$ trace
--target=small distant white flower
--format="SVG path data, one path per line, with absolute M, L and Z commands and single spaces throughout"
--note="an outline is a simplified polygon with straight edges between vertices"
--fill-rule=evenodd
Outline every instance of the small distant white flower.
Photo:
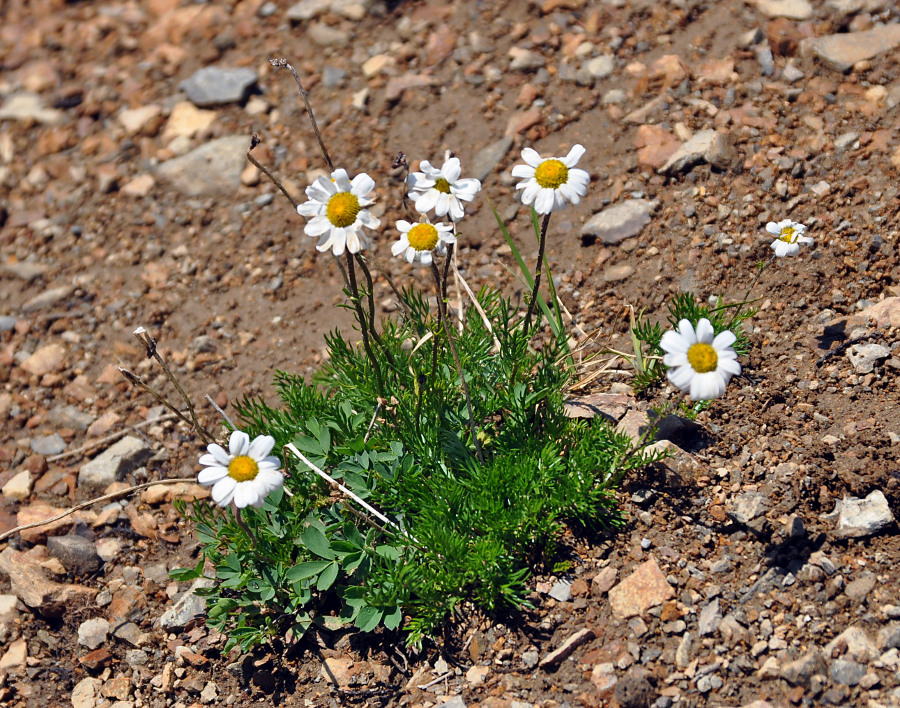
M 397 256 L 402 255 L 409 263 L 418 262 L 429 266 L 433 259 L 433 252 L 443 255 L 446 251 L 447 244 L 454 244 L 456 239 L 451 226 L 443 223 L 433 224 L 422 222 L 413 224 L 404 220 L 398 220 L 396 225 L 401 234 L 401 238 L 392 246 L 392 255 Z
M 414 201 L 415 209 L 424 215 L 433 209 L 437 217 L 449 216 L 452 222 L 458 222 L 464 217 L 464 207 L 462 202 L 470 202 L 481 189 L 481 183 L 478 179 L 470 178 L 460 179 L 461 167 L 459 159 L 455 157 L 446 160 L 439 171 L 427 161 L 421 161 L 420 166 L 422 171 L 409 173 L 408 182 L 410 189 L 408 197 Z
M 777 237 L 775 241 L 772 242 L 771 246 L 774 250 L 777 257 L 791 256 L 799 253 L 799 243 L 813 243 L 813 239 L 804 235 L 806 231 L 806 227 L 802 224 L 788 219 L 777 223 L 773 222 L 767 223 L 766 228 L 767 232 Z
M 207 446 L 208 453 L 199 457 L 199 463 L 205 467 L 199 474 L 198 480 L 201 485 L 212 486 L 212 497 L 215 503 L 225 508 L 233 501 L 237 508 L 261 506 L 267 495 L 284 484 L 279 458 L 269 455 L 276 441 L 270 436 L 259 436 L 251 441 L 248 435 L 240 430 L 231 433 L 228 451 L 214 443 Z
M 707 400 L 715 398 L 723 394 L 731 377 L 741 373 L 741 367 L 737 360 L 737 355 L 732 346 L 736 340 L 735 334 L 726 330 L 714 336 L 714 330 L 708 319 L 702 317 L 697 324 L 696 331 L 689 320 L 683 318 L 678 325 L 678 331 L 670 330 L 663 335 L 659 346 L 666 352 L 662 362 L 669 368 L 667 376 L 670 382 L 694 400 Z
M 566 207 L 566 202 L 576 205 L 586 193 L 591 178 L 585 170 L 573 169 L 586 151 L 582 145 L 576 143 L 565 158 L 542 158 L 533 148 L 525 148 L 521 154 L 527 164 L 515 166 L 512 170 L 512 176 L 525 179 L 516 185 L 516 190 L 523 189 L 521 200 L 524 205 L 533 204 L 537 214 L 548 214 Z
M 381 222 L 364 208 L 373 204 L 367 196 L 375 187 L 374 180 L 363 172 L 350 180 L 345 169 L 339 169 L 332 172 L 330 180 L 321 176 L 305 190 L 309 200 L 297 207 L 298 213 L 310 219 L 303 230 L 307 235 L 320 238 L 316 248 L 321 252 L 331 249 L 335 256 L 341 256 L 347 249 L 352 255 L 368 247 L 368 240 L 362 228 L 376 229 Z

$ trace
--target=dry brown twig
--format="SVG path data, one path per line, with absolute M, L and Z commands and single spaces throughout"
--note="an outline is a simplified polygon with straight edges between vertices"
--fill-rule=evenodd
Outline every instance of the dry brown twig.
M 189 478 L 177 478 L 157 480 L 136 485 L 80 503 L 51 518 L 18 526 L 10 530 L 0 534 L 0 543 L 8 538 L 21 531 L 46 525 L 55 522 L 85 508 L 101 502 L 110 500 L 151 486 L 191 482 L 197 482 L 195 477 Z

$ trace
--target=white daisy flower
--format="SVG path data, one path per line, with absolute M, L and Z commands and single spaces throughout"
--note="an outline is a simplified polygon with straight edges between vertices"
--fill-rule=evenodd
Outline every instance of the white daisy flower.
M 282 486 L 284 481 L 280 469 L 280 459 L 269 455 L 276 441 L 270 436 L 259 436 L 252 440 L 246 433 L 237 430 L 231 433 L 228 451 L 214 442 L 207 447 L 208 453 L 199 457 L 199 463 L 206 468 L 199 472 L 198 480 L 201 485 L 212 486 L 212 498 L 220 507 L 227 507 L 232 501 L 239 510 L 247 506 L 260 507 L 269 493 Z
M 320 238 L 316 248 L 321 252 L 331 249 L 335 256 L 341 256 L 347 249 L 352 255 L 368 247 L 368 240 L 362 228 L 376 229 L 381 222 L 364 208 L 373 204 L 367 196 L 375 187 L 374 179 L 363 172 L 350 180 L 345 169 L 339 169 L 332 172 L 330 180 L 322 175 L 305 190 L 309 201 L 297 206 L 298 213 L 310 219 L 303 230 L 307 235 Z
M 533 204 L 537 214 L 547 214 L 564 208 L 567 202 L 576 205 L 586 193 L 590 180 L 589 174 L 585 170 L 573 169 L 585 152 L 585 147 L 576 143 L 565 158 L 542 158 L 533 148 L 525 148 L 521 154 L 527 164 L 515 166 L 512 170 L 512 176 L 525 179 L 516 185 L 516 190 L 523 189 L 521 200 L 524 205 Z
M 411 190 L 408 194 L 418 212 L 425 214 L 433 209 L 437 217 L 449 216 L 452 222 L 458 222 L 464 217 L 464 208 L 462 202 L 470 202 L 481 189 L 481 183 L 478 179 L 470 178 L 460 179 L 461 171 L 460 159 L 453 157 L 445 161 L 440 170 L 435 169 L 428 161 L 421 161 L 420 166 L 422 171 L 409 173 L 408 183 Z
M 777 257 L 791 256 L 799 253 L 799 243 L 812 243 L 815 239 L 805 236 L 806 228 L 803 224 L 788 219 L 777 223 L 773 222 L 766 223 L 766 232 L 778 237 L 770 244 Z
M 736 340 L 735 334 L 730 331 L 723 331 L 714 336 L 713 327 L 707 318 L 700 318 L 695 330 L 690 321 L 683 318 L 678 325 L 678 331 L 667 331 L 662 338 L 659 346 L 666 352 L 662 362 L 669 368 L 667 376 L 670 382 L 682 391 L 688 393 L 693 400 L 707 400 L 715 398 L 723 394 L 731 377 L 741 373 L 741 367 L 737 360 L 737 355 L 732 346 Z
M 434 250 L 442 256 L 446 251 L 446 245 L 456 243 L 456 238 L 452 230 L 452 226 L 444 223 L 433 224 L 422 222 L 413 224 L 404 220 L 398 220 L 396 225 L 401 234 L 401 238 L 392 246 L 392 255 L 397 256 L 402 255 L 409 263 L 418 262 L 428 266 L 432 263 Z

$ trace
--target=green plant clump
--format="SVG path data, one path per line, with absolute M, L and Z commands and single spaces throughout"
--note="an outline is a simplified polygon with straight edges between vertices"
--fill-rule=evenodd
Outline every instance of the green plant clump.
M 420 292 L 404 291 L 405 317 L 386 321 L 376 343 L 384 384 L 392 398 L 379 402 L 379 385 L 366 352 L 335 331 L 327 339 L 330 360 L 311 384 L 296 376 L 278 372 L 275 384 L 284 407 L 273 408 L 259 400 L 245 399 L 237 406 L 248 432 L 274 436 L 277 451 L 292 442 L 306 458 L 391 519 L 395 525 L 381 523 L 338 496 L 304 463 L 283 451 L 287 475 L 284 489 L 271 493 L 259 509 L 222 510 L 204 501 L 180 507 L 196 527 L 203 551 L 198 566 L 175 574 L 181 580 L 200 576 L 205 562 L 213 565 L 218 584 L 207 592 L 209 623 L 245 649 L 277 635 L 297 638 L 311 626 L 404 629 L 414 645 L 436 632 L 466 602 L 488 612 L 525 605 L 530 570 L 553 561 L 565 523 L 588 527 L 620 524 L 612 495 L 624 474 L 645 464 L 651 456 L 630 451 L 631 440 L 600 420 L 586 421 L 566 417 L 562 397 L 571 372 L 558 361 L 565 355 L 564 339 L 535 351 L 526 346 L 538 325 L 523 333 L 509 302 L 494 290 L 484 289 L 477 295 L 491 328 L 470 308 L 461 333 L 454 336 L 476 423 L 476 446 L 457 369 L 439 321 Z

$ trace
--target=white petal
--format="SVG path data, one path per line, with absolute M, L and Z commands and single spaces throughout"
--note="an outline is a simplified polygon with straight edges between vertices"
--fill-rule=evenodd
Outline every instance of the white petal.
M 412 264 L 416 260 L 417 253 L 416 249 L 410 247 L 405 251 L 404 256 L 408 263 Z
M 304 233 L 309 236 L 314 237 L 320 236 L 330 230 L 333 226 L 326 216 L 322 215 L 314 218 L 307 223 L 304 228 Z
M 427 160 L 420 161 L 420 168 L 427 177 L 433 181 L 435 181 L 442 176 L 441 172 L 436 168 Z
M 331 175 L 333 181 L 337 192 L 347 192 L 351 191 L 352 186 L 347 173 L 345 169 L 336 169 Z
M 543 161 L 539 153 L 529 147 L 525 147 L 521 153 L 522 158 L 531 168 L 537 168 Z
M 232 457 L 234 457 L 246 455 L 249 448 L 250 440 L 248 433 L 238 430 L 232 432 L 229 443 L 229 450 Z
M 302 216 L 309 218 L 324 214 L 326 210 L 325 205 L 311 200 L 297 206 L 297 212 Z
M 689 390 L 694 373 L 690 367 L 677 367 L 667 371 L 667 377 L 672 384 L 682 391 L 687 391 Z
M 402 253 L 405 249 L 409 247 L 408 239 L 405 236 L 399 240 L 392 245 L 391 250 L 393 256 L 397 256 Z
M 455 181 L 451 191 L 460 198 L 469 201 L 473 198 L 475 194 L 481 191 L 482 186 L 480 180 L 473 178 L 466 178 Z
M 442 176 L 451 184 L 458 180 L 461 174 L 461 164 L 459 158 L 453 157 L 444 162 L 441 171 Z
M 413 224 L 405 220 L 398 220 L 396 223 L 396 227 L 403 235 L 409 232 L 413 225 Z
M 684 339 L 688 349 L 694 344 L 697 343 L 697 337 L 695 333 L 694 328 L 690 321 L 686 319 L 682 319 L 678 324 L 678 330 L 683 339 Z
M 329 180 L 323 177 L 319 177 L 314 183 L 307 187 L 306 194 L 310 200 L 319 202 L 323 204 L 327 202 L 336 192 L 333 183 Z
M 575 144 L 570 150 L 566 157 L 561 161 L 569 168 L 574 167 L 585 153 L 586 149 L 580 144 Z
M 702 318 L 698 321 L 695 332 L 698 342 L 707 343 L 707 344 L 712 342 L 714 338 L 714 330 L 710 322 L 707 318 Z
M 267 456 L 257 461 L 260 471 L 265 470 L 276 471 L 281 469 L 281 460 L 275 456 Z
M 376 229 L 381 224 L 380 219 L 376 218 L 368 210 L 361 210 L 357 216 L 357 223 L 362 226 L 371 229 Z
M 735 359 L 720 359 L 719 360 L 717 369 L 731 376 L 731 375 L 735 376 L 741 373 L 742 368 L 739 362 Z
M 355 229 L 348 229 L 347 234 L 347 250 L 352 254 L 358 253 L 361 249 L 359 234 Z
M 332 230 L 332 251 L 334 255 L 338 257 L 342 256 L 346 248 L 347 235 L 346 234 L 346 229 L 342 228 Z
M 517 165 L 512 168 L 511 173 L 513 177 L 528 179 L 534 178 L 535 170 L 533 167 L 526 165 Z
M 555 200 L 555 190 L 547 188 L 541 188 L 535 200 L 534 208 L 537 213 L 544 215 L 550 213 L 554 210 Z
M 221 446 L 215 443 L 211 443 L 207 448 L 208 452 L 214 459 L 216 463 L 226 466 L 230 463 L 231 458 L 227 451 Z M 206 456 L 200 457 L 200 464 L 204 465 L 211 464 L 203 461 Z
M 317 251 L 322 252 L 329 251 L 332 247 L 333 243 L 335 239 L 335 232 L 332 230 L 330 230 L 321 238 L 316 246 Z
M 664 365 L 671 368 L 686 366 L 689 366 L 689 362 L 686 353 L 680 352 L 674 352 L 672 353 L 668 353 L 664 355 L 662 360 Z
M 234 494 L 234 503 L 237 508 L 240 509 L 253 504 L 259 497 L 253 482 L 242 482 L 237 485 Z
M 227 506 L 231 501 L 237 482 L 231 477 L 227 476 L 216 483 L 211 492 L 213 501 L 220 506 Z
M 580 196 L 577 190 L 571 184 L 561 184 L 558 189 L 559 193 L 569 202 L 574 205 L 580 204 Z
M 716 335 L 712 342 L 713 347 L 718 353 L 732 346 L 737 338 L 733 332 L 726 330 Z
M 673 330 L 670 330 L 663 334 L 660 343 L 660 347 L 666 352 L 686 354 L 690 344 L 682 337 L 680 333 Z
M 421 195 L 415 202 L 415 207 L 417 211 L 424 214 L 433 209 L 434 208 L 440 194 L 437 190 L 431 188 L 430 190 Z
M 458 199 L 453 198 L 449 200 L 449 214 L 452 221 L 457 222 L 461 220 L 464 216 L 464 211 Z
M 533 203 L 541 191 L 541 188 L 536 181 L 532 180 L 525 183 L 525 187 L 521 196 L 521 200 L 524 205 L 529 205 Z
M 813 243 L 814 239 L 810 237 L 804 236 L 800 236 L 796 239 L 800 243 Z
M 200 471 L 198 478 L 198 482 L 202 485 L 210 485 L 216 483 L 228 474 L 227 468 L 219 466 L 208 467 Z
M 362 173 L 353 178 L 351 185 L 351 192 L 358 197 L 364 197 L 374 190 L 375 186 L 374 180 L 367 173 Z
M 449 211 L 450 206 L 450 195 L 439 191 L 437 201 L 434 208 L 436 216 L 441 217 L 446 216 Z
M 725 383 L 723 377 L 715 372 L 708 372 L 695 375 L 691 382 L 690 393 L 690 397 L 694 400 L 710 400 L 721 396 L 725 390 Z
M 256 461 L 261 460 L 268 456 L 274 447 L 275 443 L 275 439 L 271 436 L 265 435 L 261 435 L 251 441 L 248 455 Z

